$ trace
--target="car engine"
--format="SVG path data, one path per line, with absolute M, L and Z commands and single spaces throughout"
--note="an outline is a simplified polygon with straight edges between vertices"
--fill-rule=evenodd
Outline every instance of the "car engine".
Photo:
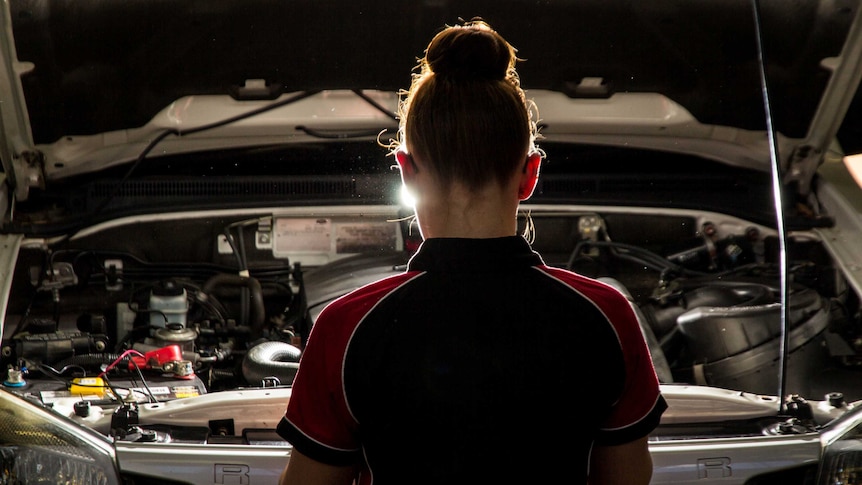
M 248 389 L 288 389 L 297 371 L 304 343 L 318 313 L 330 301 L 362 285 L 405 270 L 410 257 L 421 242 L 417 228 L 394 207 L 343 208 L 317 213 L 190 214 L 122 220 L 94 227 L 70 239 L 22 241 L 13 275 L 2 346 L 5 387 L 122 439 L 142 440 L 135 405 L 117 407 L 118 402 L 145 406 L 222 393 L 226 396 Z M 661 383 L 709 386 L 762 395 L 777 395 L 782 352 L 786 354 L 787 393 L 818 398 L 859 376 L 860 334 L 858 304 L 814 236 L 795 234 L 789 247 L 790 288 L 786 324 L 782 329 L 776 237 L 770 229 L 712 213 L 668 211 L 658 214 L 628 213 L 617 209 L 604 212 L 537 208 L 523 213 L 521 226 L 547 264 L 571 269 L 616 287 L 628 297 L 643 329 Z M 232 418 L 210 419 L 207 434 L 237 434 Z M 279 418 L 285 402 L 269 403 L 271 421 Z M 152 427 L 146 439 L 158 439 Z

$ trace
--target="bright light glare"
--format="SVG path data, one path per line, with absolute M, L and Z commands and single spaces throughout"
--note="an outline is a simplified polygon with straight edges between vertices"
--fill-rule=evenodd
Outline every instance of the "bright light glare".
M 406 207 L 413 209 L 415 209 L 416 199 L 409 191 L 405 185 L 402 185 L 400 191 L 400 196 L 401 204 Z
M 856 154 L 852 155 L 844 156 L 844 161 L 845 165 L 852 176 L 854 180 L 858 186 L 862 187 L 862 154 Z

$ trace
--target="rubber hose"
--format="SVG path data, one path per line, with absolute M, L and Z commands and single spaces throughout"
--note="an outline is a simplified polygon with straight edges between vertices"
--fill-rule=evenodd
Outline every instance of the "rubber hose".
M 302 351 L 295 346 L 285 342 L 275 341 L 267 341 L 252 347 L 247 353 L 242 363 L 242 373 L 247 382 L 251 385 L 260 385 L 263 380 L 268 377 L 276 377 L 283 384 L 291 384 L 295 376 L 299 366 L 298 362 Z
M 253 305 L 252 334 L 253 338 L 257 338 L 262 334 L 265 317 L 265 311 L 262 288 L 258 280 L 252 277 L 247 277 L 225 273 L 221 273 L 213 276 L 205 282 L 202 292 L 208 296 L 214 288 L 223 285 L 245 286 L 250 290 Z

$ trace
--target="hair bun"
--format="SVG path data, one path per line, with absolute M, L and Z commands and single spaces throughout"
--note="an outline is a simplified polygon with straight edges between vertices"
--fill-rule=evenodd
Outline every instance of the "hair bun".
M 459 80 L 502 80 L 506 78 L 514 62 L 514 48 L 486 23 L 474 21 L 462 26 L 447 29 L 436 36 L 430 44 L 426 52 L 426 61 L 430 69 L 438 76 Z

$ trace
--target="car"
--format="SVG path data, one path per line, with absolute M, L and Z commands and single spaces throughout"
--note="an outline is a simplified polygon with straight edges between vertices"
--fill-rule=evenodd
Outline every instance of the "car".
M 402 271 L 421 240 L 387 147 L 398 129 L 398 101 L 427 42 L 442 26 L 482 17 L 518 48 L 521 83 L 535 105 L 545 159 L 535 195 L 521 205 L 520 228 L 547 262 L 612 284 L 627 296 L 641 324 L 669 408 L 648 440 L 654 466 L 652 484 L 860 484 L 862 477 L 862 190 L 851 174 L 850 156 L 862 152 L 862 6 L 859 0 L 661 0 L 646 2 L 607 0 L 366 2 L 245 0 L 60 2 L 48 0 L 6 0 L 0 9 L 0 159 L 2 163 L 0 247 L 0 362 L 0 483 L 275 484 L 292 449 L 275 431 L 287 403 L 308 333 L 325 304 L 362 285 Z M 572 382 L 572 413 L 587 399 Z M 513 453 L 518 443 L 501 444 L 500 453 Z M 573 353 L 591 343 L 571 342 Z M 440 332 L 457 332 L 440 321 Z

